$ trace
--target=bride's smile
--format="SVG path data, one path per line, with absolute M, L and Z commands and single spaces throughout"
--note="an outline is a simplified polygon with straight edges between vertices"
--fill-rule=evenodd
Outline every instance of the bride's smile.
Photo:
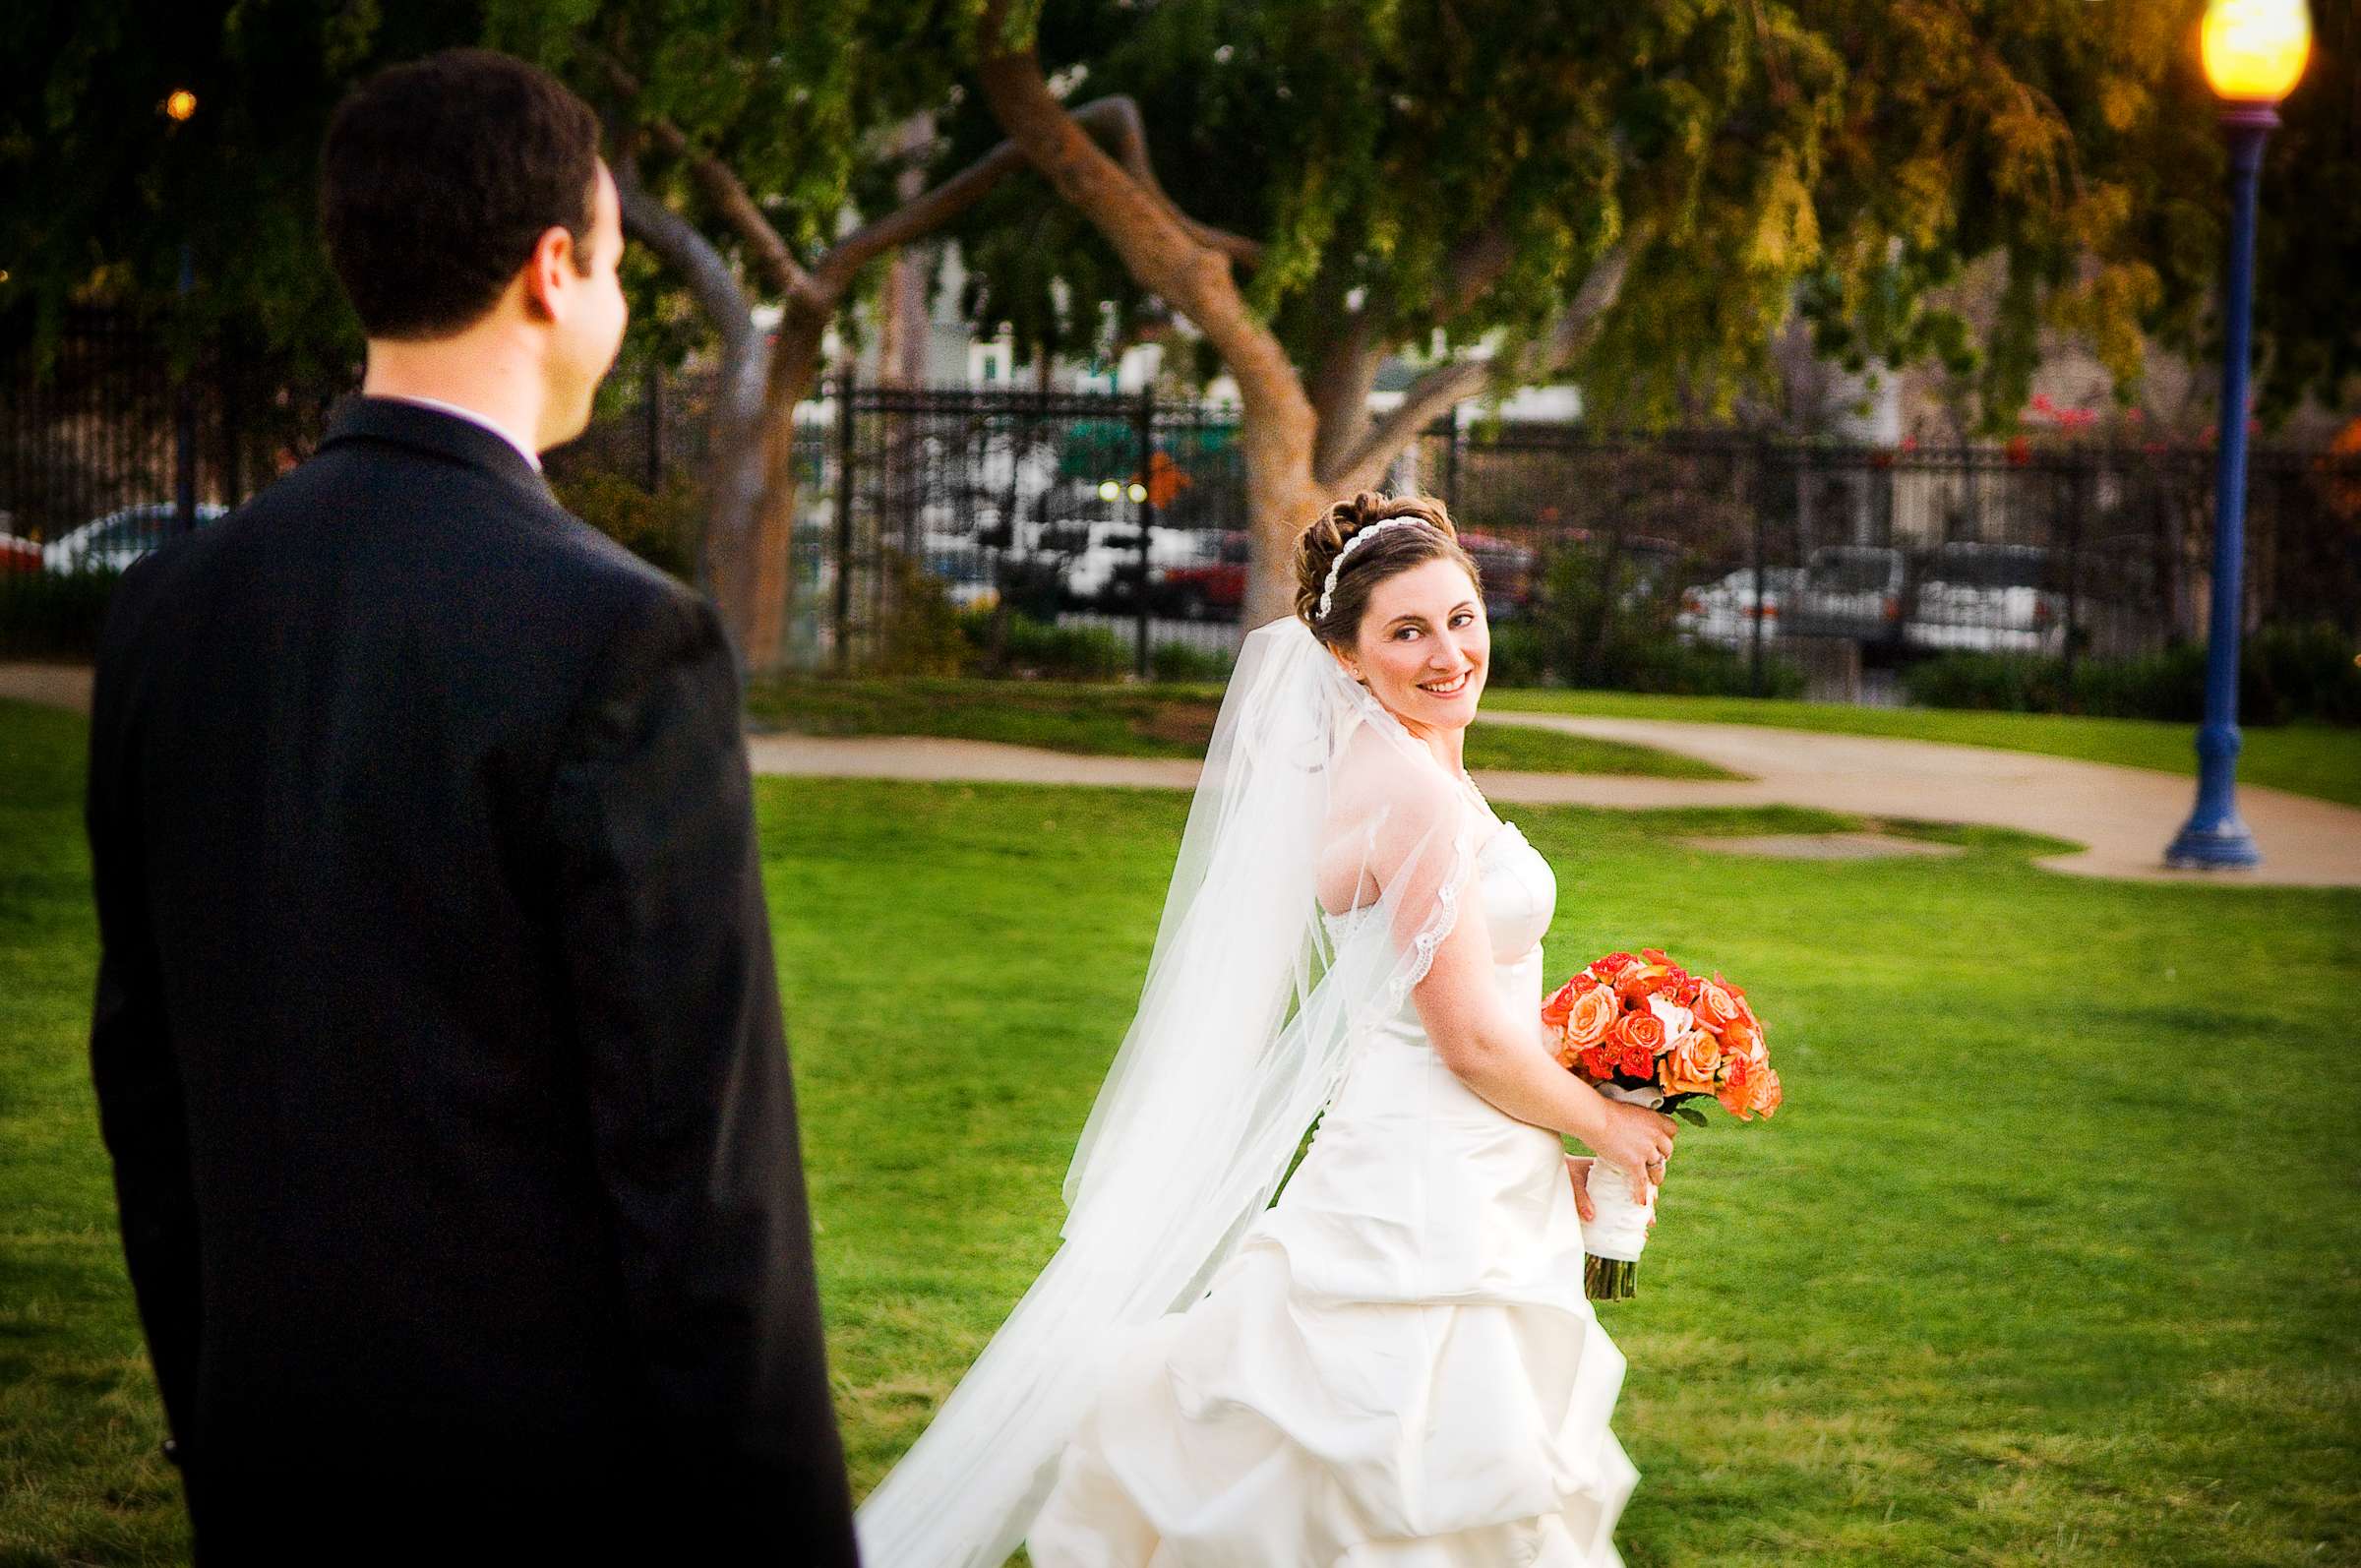
M 1436 558 L 1385 578 L 1372 588 L 1355 646 L 1344 659 L 1351 672 L 1415 734 L 1463 730 L 1475 715 L 1488 671 L 1489 633 L 1482 597 L 1466 569 L 1449 558 Z M 1455 736 L 1447 761 L 1456 762 L 1458 750 Z

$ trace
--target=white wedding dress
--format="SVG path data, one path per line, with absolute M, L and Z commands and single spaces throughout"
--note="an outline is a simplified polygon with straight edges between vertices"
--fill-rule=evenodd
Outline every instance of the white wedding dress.
M 1275 1205 L 1261 1213 L 1192 1305 L 1120 1335 L 1099 1364 L 1092 1404 L 1059 1457 L 1054 1487 L 1026 1538 L 1036 1568 L 1579 1568 L 1621 1563 L 1610 1535 L 1639 1475 L 1607 1423 L 1626 1366 L 1584 1295 L 1582 1232 L 1558 1135 L 1508 1116 L 1464 1086 L 1433 1052 L 1412 998 L 1357 1038 L 1311 1146 Z M 1556 889 L 1549 867 L 1514 824 L 1485 820 L 1469 895 L 1486 925 L 1498 983 L 1521 1015 L 1537 1016 L 1544 994 L 1542 935 L 1551 921 Z M 1320 917 L 1340 942 L 1366 909 Z

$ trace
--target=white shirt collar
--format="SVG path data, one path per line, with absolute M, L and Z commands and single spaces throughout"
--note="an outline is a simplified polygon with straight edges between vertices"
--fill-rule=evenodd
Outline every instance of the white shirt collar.
M 502 437 L 538 472 L 543 467 L 540 457 L 526 442 L 480 412 L 446 401 L 417 395 L 372 394 L 440 411 L 469 421 Z

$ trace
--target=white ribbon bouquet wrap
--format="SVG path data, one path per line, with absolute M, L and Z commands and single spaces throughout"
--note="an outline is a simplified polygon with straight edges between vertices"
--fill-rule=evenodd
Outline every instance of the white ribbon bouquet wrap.
M 1586 1294 L 1598 1299 L 1622 1299 L 1632 1295 L 1632 1268 L 1642 1256 L 1654 1208 L 1655 1183 L 1647 1183 L 1648 1202 L 1637 1202 L 1631 1194 L 1633 1173 L 1597 1158 L 1589 1166 L 1586 1186 L 1596 1217 L 1583 1222 L 1584 1248 L 1591 1261 L 1586 1264 Z M 1648 999 L 1649 1010 L 1664 1024 L 1667 1041 L 1678 1042 L 1696 1027 L 1691 1010 L 1653 995 Z M 1665 1097 L 1660 1089 L 1604 1084 L 1596 1086 L 1606 1098 L 1659 1110 Z

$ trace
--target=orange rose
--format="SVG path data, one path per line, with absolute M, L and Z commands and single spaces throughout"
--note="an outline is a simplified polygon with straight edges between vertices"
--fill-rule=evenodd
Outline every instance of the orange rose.
M 1762 1045 L 1762 1036 L 1758 1025 L 1742 1016 L 1725 1025 L 1722 1033 L 1725 1047 L 1733 1053 L 1750 1054 Z
M 1562 1032 L 1573 1004 L 1575 989 L 1571 981 L 1545 998 L 1541 1010 L 1541 1017 L 1544 1027 L 1554 1032 Z
M 1667 1044 L 1664 1022 L 1651 1012 L 1624 1013 L 1609 1032 L 1611 1044 L 1626 1048 L 1638 1047 L 1653 1055 L 1662 1052 Z
M 1575 998 L 1564 1027 L 1567 1041 L 1578 1049 L 1594 1046 L 1604 1042 L 1620 1016 L 1620 1007 L 1612 991 L 1601 987 L 1585 993 Z
M 1776 1112 L 1785 1097 L 1777 1069 L 1764 1065 L 1754 1081 L 1748 1107 L 1766 1118 Z
M 1720 1043 L 1709 1031 L 1695 1030 L 1676 1041 L 1664 1059 L 1663 1074 L 1665 1091 L 1670 1094 L 1715 1092 L 1724 1057 Z
M 1731 1115 L 1741 1120 L 1749 1119 L 1754 1092 L 1754 1083 L 1758 1070 L 1751 1058 L 1743 1055 L 1727 1056 L 1727 1076 L 1716 1093 L 1716 1098 Z
M 1719 1034 L 1742 1018 L 1738 1001 L 1719 982 L 1699 982 L 1695 1002 L 1691 1005 L 1699 1022 Z

